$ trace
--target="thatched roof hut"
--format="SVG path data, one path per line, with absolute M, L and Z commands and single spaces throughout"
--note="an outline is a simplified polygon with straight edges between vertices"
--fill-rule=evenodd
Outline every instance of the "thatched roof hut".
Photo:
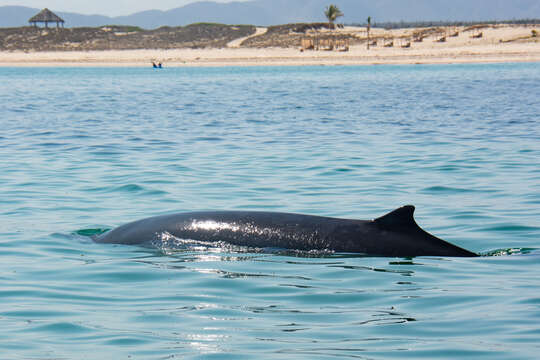
M 64 24 L 64 20 L 55 14 L 51 11 L 49 9 L 45 8 L 45 9 L 41 10 L 38 14 L 29 19 L 29 23 L 30 23 L 37 27 L 37 23 L 45 23 L 45 27 L 48 27 L 48 23 L 55 23 L 55 21 L 58 28 L 61 23 L 63 28 Z

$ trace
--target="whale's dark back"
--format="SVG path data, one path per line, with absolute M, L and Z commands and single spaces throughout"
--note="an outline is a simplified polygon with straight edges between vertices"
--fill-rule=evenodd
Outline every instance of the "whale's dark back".
M 413 216 L 414 206 L 405 206 L 375 220 L 355 220 L 287 213 L 242 211 L 217 211 L 182 213 L 148 218 L 120 226 L 96 238 L 96 242 L 131 244 L 142 244 L 151 242 L 165 232 L 178 238 L 209 242 L 224 242 L 236 245 L 261 248 L 276 248 L 306 250 L 330 250 L 340 252 L 362 253 L 368 255 L 405 257 L 426 255 L 441 256 L 475 256 L 475 254 L 439 239 L 421 229 L 416 223 Z

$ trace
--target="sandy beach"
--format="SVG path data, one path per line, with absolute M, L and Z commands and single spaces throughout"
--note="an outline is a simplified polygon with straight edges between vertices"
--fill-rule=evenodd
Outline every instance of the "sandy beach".
M 540 62 L 540 38 L 531 36 L 535 26 L 498 25 L 470 30 L 462 27 L 446 27 L 443 31 L 426 35 L 421 42 L 414 41 L 414 34 L 422 29 L 403 29 L 393 30 L 373 29 L 369 35 L 380 40 L 367 51 L 366 44 L 350 44 L 348 51 L 305 50 L 298 47 L 284 48 L 269 47 L 263 48 L 253 48 L 241 46 L 241 41 L 236 40 L 224 48 L 213 48 L 195 49 L 185 48 L 161 50 L 157 49 L 125 50 L 36 52 L 32 51 L 0 51 L 0 66 L 70 66 L 145 67 L 151 65 L 151 61 L 160 61 L 167 67 L 190 66 L 270 66 L 404 64 L 471 63 L 520 62 Z M 366 37 L 366 28 L 346 27 L 334 32 L 352 34 L 360 37 Z M 259 28 L 254 36 L 259 36 L 264 33 L 264 29 Z M 384 47 L 392 42 L 393 47 Z M 440 41 L 444 37 L 444 42 Z

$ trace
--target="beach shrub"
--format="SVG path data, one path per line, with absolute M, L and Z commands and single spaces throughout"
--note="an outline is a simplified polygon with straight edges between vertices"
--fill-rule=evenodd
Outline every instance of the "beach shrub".
M 140 32 L 144 31 L 143 29 L 137 26 L 123 25 L 106 25 L 101 27 L 102 29 L 105 28 L 111 30 L 109 31 L 124 32 Z M 92 29 L 90 26 L 88 29 Z

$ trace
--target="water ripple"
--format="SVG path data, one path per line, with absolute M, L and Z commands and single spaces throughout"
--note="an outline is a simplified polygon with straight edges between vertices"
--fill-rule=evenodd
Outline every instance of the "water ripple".
M 538 292 L 540 217 L 538 95 L 540 68 L 537 64 L 480 64 L 476 65 L 334 67 L 176 68 L 157 73 L 151 69 L 51 68 L 0 68 L 0 80 L 9 86 L 0 87 L 0 169 L 0 286 L 2 338 L 0 352 L 14 359 L 103 358 L 232 358 L 236 359 L 387 358 L 443 358 L 536 359 L 540 319 Z M 230 248 L 147 248 L 93 243 L 89 237 L 131 220 L 173 212 L 218 209 L 274 210 L 370 220 L 409 202 L 416 205 L 416 221 L 435 235 L 484 255 L 474 259 L 431 258 L 391 259 L 334 254 Z

